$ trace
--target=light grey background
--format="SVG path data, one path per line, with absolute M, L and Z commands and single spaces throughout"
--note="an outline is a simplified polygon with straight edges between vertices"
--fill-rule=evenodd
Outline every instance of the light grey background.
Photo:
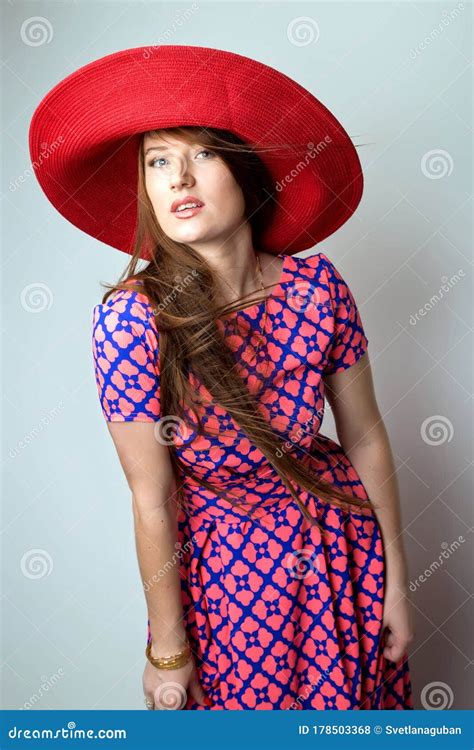
M 470 423 L 472 368 L 471 268 L 472 135 L 470 46 L 472 8 L 466 3 L 321 3 L 275 2 L 199 3 L 101 2 L 12 2 L 3 4 L 3 257 L 3 459 L 4 497 L 2 521 L 3 579 L 2 620 L 3 708 L 143 709 L 141 684 L 146 636 L 146 610 L 136 561 L 130 495 L 99 407 L 91 356 L 92 308 L 101 298 L 100 281 L 116 280 L 128 258 L 80 232 L 52 209 L 31 172 L 27 140 L 30 119 L 41 98 L 64 76 L 89 61 L 123 48 L 161 43 L 194 44 L 233 50 L 274 66 L 304 84 L 337 115 L 360 148 L 365 177 L 365 194 L 353 219 L 309 254 L 323 250 L 339 268 L 357 299 L 366 331 L 379 405 L 389 433 L 396 462 L 412 582 L 428 569 L 426 580 L 415 587 L 416 639 L 411 648 L 411 670 L 416 708 L 436 703 L 436 683 L 440 682 L 441 706 L 469 709 L 472 692 L 472 598 L 472 448 Z M 321 431 L 335 437 L 329 408 Z M 41 16 L 39 35 L 30 27 L 34 16 Z M 421 307 L 426 311 L 414 325 L 412 318 Z M 439 293 L 447 277 L 447 291 Z

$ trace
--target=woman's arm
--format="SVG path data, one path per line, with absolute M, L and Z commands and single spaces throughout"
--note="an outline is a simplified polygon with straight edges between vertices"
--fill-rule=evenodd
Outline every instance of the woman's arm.
M 153 643 L 152 655 L 157 657 L 172 654 L 182 649 L 186 637 L 181 596 L 179 559 L 176 553 L 177 529 L 177 516 L 174 498 L 175 485 L 167 446 L 157 441 L 154 430 L 155 422 L 108 422 L 108 428 L 113 440 L 132 495 L 133 511 L 138 562 L 145 591 Z
M 408 567 L 403 543 L 399 493 L 395 467 L 386 430 L 376 402 L 371 371 L 367 352 L 352 367 L 324 377 L 327 398 L 333 412 L 339 441 L 343 449 L 359 475 L 373 504 L 383 539 L 386 568 L 384 606 L 384 627 L 389 629 L 383 655 L 395 662 L 401 658 L 414 636 L 413 614 L 408 597 Z
M 369 497 L 376 507 L 375 512 L 380 525 L 384 543 L 387 568 L 387 582 L 406 588 L 408 584 L 406 558 L 403 545 L 398 484 L 387 432 L 377 405 L 369 359 L 367 352 L 356 364 L 333 375 L 325 375 L 324 380 L 327 398 L 333 413 L 339 442 L 359 475 L 367 491 Z

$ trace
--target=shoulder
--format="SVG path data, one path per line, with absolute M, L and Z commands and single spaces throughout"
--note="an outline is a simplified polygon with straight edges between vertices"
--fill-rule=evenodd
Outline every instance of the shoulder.
M 300 277 L 306 278 L 316 285 L 321 287 L 326 290 L 331 298 L 342 299 L 350 296 L 350 291 L 348 286 L 342 275 L 334 263 L 325 253 L 320 252 L 311 256 L 305 257 L 295 257 L 295 270 Z
M 306 257 L 296 256 L 292 256 L 294 267 L 299 273 L 308 275 L 318 276 L 324 273 L 325 274 L 335 268 L 332 262 L 324 253 L 320 252 Z
M 130 421 L 157 421 L 160 413 L 160 369 L 158 341 L 152 308 L 148 299 L 136 291 L 125 289 L 114 292 L 105 303 L 96 304 L 93 311 L 92 352 L 96 382 L 103 413 L 107 421 L 117 422 Z
M 142 293 L 130 288 L 131 289 L 115 291 L 105 303 L 96 304 L 92 311 L 92 319 L 93 335 L 95 339 L 108 339 L 119 345 L 123 346 L 127 342 L 132 344 L 132 340 L 141 339 L 153 348 L 157 348 L 158 342 L 158 332 L 153 307 L 148 297 Z

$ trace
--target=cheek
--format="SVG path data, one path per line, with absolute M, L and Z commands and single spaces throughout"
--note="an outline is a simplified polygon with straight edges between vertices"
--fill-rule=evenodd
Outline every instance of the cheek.
M 216 181 L 212 195 L 212 202 L 217 209 L 224 214 L 230 217 L 240 217 L 243 213 L 245 205 L 243 194 L 241 188 L 230 173 L 225 173 Z
M 146 179 L 146 189 L 155 213 L 157 219 L 160 224 L 169 220 L 169 210 L 173 197 L 170 193 L 169 188 L 167 189 L 161 181 L 157 179 L 155 181 L 152 176 Z

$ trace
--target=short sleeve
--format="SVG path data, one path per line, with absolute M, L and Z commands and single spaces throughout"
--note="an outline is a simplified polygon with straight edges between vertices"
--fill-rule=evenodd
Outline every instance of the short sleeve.
M 333 374 L 353 366 L 368 350 L 368 339 L 365 334 L 361 316 L 354 297 L 349 287 L 333 263 L 322 252 L 320 256 L 324 264 L 324 275 L 328 288 L 331 304 L 333 321 L 331 341 L 328 348 L 324 370 L 324 374 Z
M 159 374 L 159 348 L 156 327 L 147 298 L 137 292 L 129 290 L 119 290 L 114 298 L 93 308 L 92 341 L 93 364 L 101 409 L 106 420 L 112 422 L 135 421 L 153 422 L 158 420 L 160 415 Z

